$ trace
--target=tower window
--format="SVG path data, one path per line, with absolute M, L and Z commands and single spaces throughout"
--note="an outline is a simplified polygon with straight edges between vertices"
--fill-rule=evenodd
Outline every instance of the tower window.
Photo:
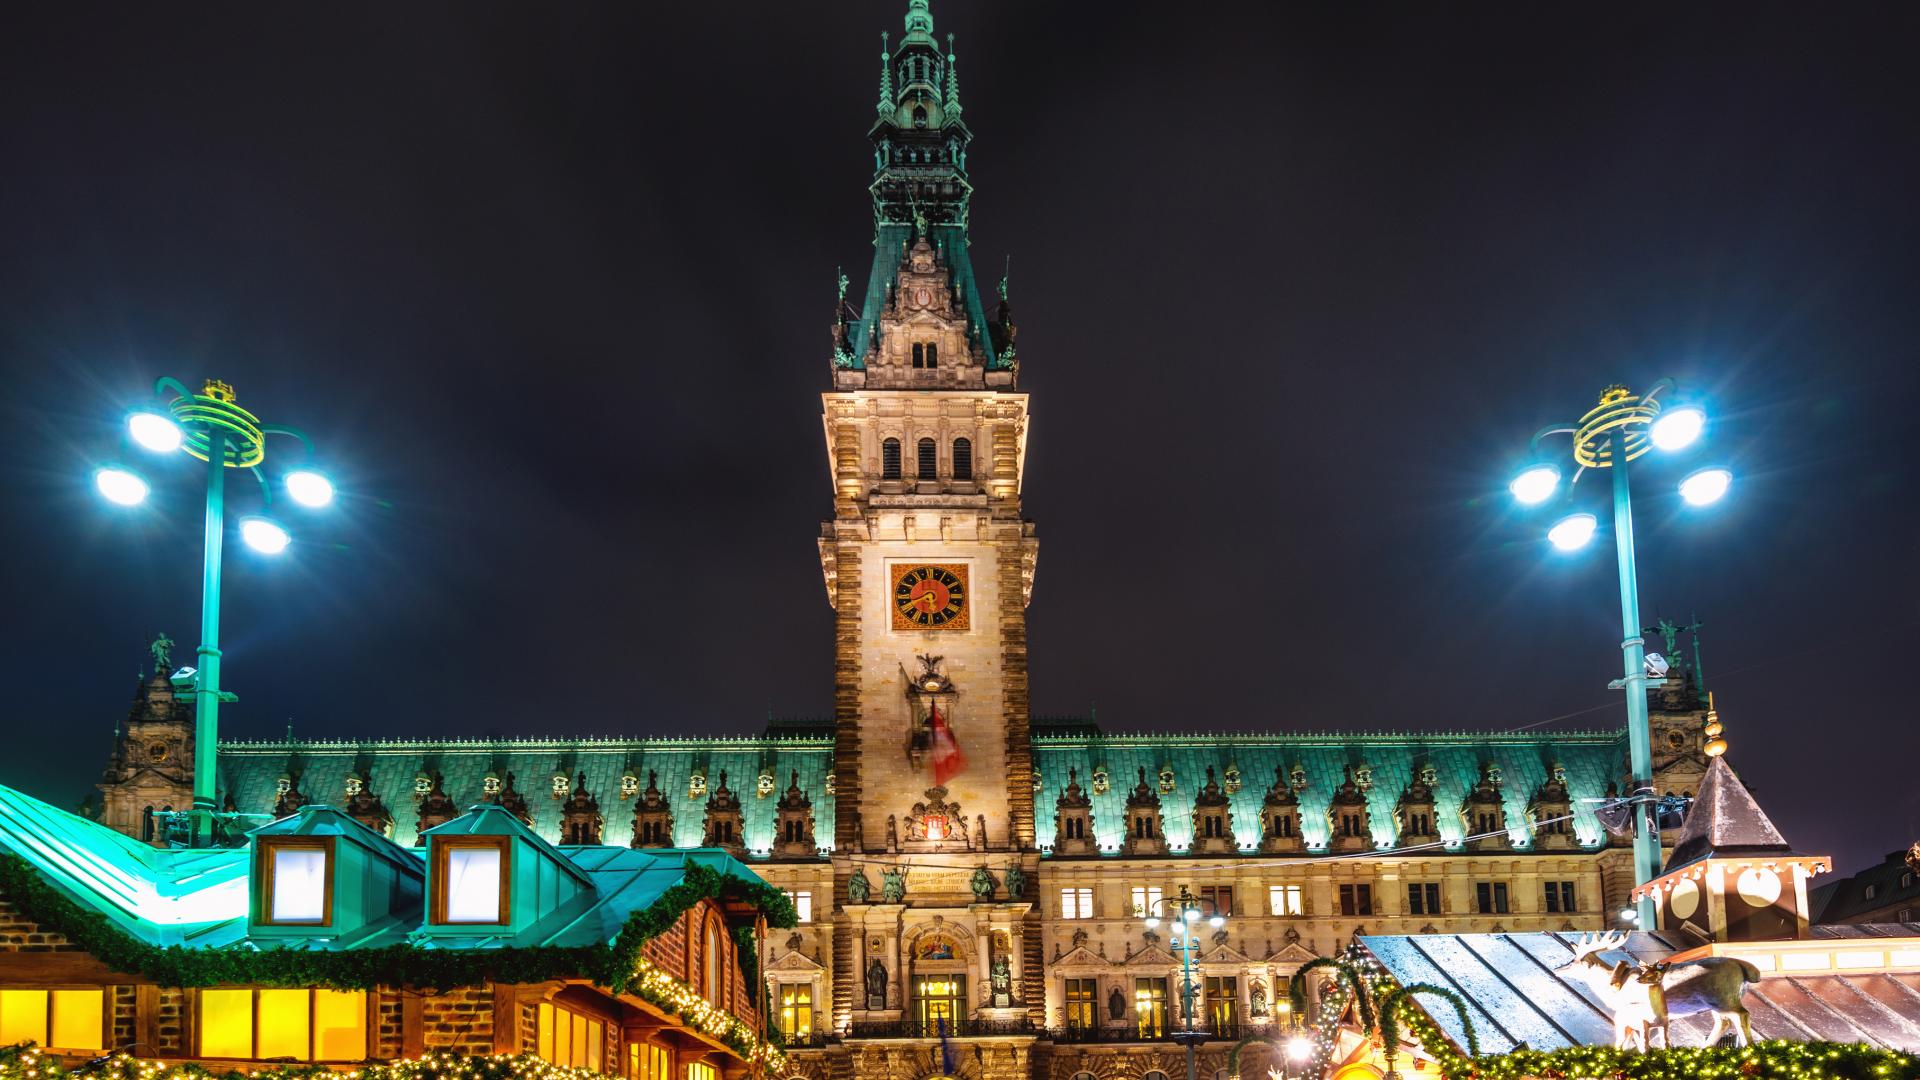
M 925 346 L 925 368 L 932 369 L 937 367 L 937 344 L 928 342 Z
M 925 362 L 925 346 L 920 343 L 914 343 L 911 347 L 911 362 L 913 368 L 918 369 L 928 366 Z
M 926 109 L 923 105 L 916 105 L 913 110 L 912 117 L 914 127 L 925 129 L 928 125 L 928 113 Z
M 971 443 L 969 439 L 963 437 L 955 439 L 953 446 L 953 475 L 956 480 L 973 480 Z
M 918 477 L 922 479 L 931 479 L 935 477 L 937 472 L 937 454 L 935 441 L 930 438 L 922 438 L 918 443 L 917 449 L 918 465 Z
M 901 445 L 899 440 L 895 438 L 887 438 L 882 445 L 882 457 L 883 479 L 890 480 L 900 480 L 902 475 L 901 452 Z

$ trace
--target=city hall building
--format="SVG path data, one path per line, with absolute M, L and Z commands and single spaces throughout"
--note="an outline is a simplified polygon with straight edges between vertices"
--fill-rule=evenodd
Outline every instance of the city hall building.
M 1286 980 L 1301 963 L 1374 935 L 1595 930 L 1615 925 L 1633 887 L 1630 850 L 1603 829 L 1594 808 L 1628 786 L 1624 732 L 1109 734 L 1091 720 L 1041 720 L 1030 715 L 1026 610 L 1034 598 L 1039 533 L 1022 512 L 1023 465 L 1032 428 L 1007 288 L 983 288 L 969 257 L 969 143 L 951 42 L 937 38 L 926 0 L 909 0 L 904 33 L 884 48 L 872 125 L 874 253 L 863 291 L 841 293 L 820 396 L 831 514 L 817 530 L 825 602 L 833 608 L 834 715 L 735 738 L 428 740 L 232 742 L 218 748 L 220 801 L 263 822 L 323 803 L 385 842 L 409 849 L 477 806 L 494 807 L 557 850 L 720 848 L 794 899 L 799 925 L 768 936 L 758 968 L 795 1077 L 1159 1080 L 1154 1072 L 1181 1073 L 1182 963 L 1166 933 L 1143 920 L 1184 888 L 1229 918 L 1202 931 L 1192 963 L 1203 1070 L 1210 1076 L 1241 1037 L 1285 1026 Z M 190 806 L 192 711 L 163 671 L 141 687 L 101 785 L 103 822 L 133 837 L 164 844 L 164 810 Z M 1691 795 L 1704 772 L 1704 701 L 1684 669 L 1651 695 L 1658 789 Z

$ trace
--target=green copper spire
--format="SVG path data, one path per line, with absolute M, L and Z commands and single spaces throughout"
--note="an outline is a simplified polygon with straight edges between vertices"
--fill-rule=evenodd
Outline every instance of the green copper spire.
M 883 30 L 882 35 L 881 65 L 877 111 L 880 116 L 889 115 L 893 110 L 894 106 L 890 72 L 890 57 L 888 33 Z
M 948 119 L 957 118 L 962 114 L 959 92 L 957 72 L 957 58 L 954 52 L 954 34 L 948 33 L 947 82 L 945 94 L 945 111 Z
M 929 7 L 928 0 L 909 0 L 908 12 L 904 21 L 907 35 L 903 42 L 932 42 L 933 22 Z

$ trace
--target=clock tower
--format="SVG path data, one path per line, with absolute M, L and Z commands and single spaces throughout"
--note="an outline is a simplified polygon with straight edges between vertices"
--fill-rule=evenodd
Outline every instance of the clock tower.
M 856 874 L 876 881 L 889 866 L 904 867 L 908 907 L 941 904 L 965 912 L 976 870 L 1026 886 L 1037 859 L 1028 703 L 1026 619 L 1038 544 L 1019 502 L 1029 407 L 1019 388 L 1015 332 L 1004 278 L 991 309 L 983 298 L 970 257 L 967 155 L 972 135 L 963 119 L 951 37 L 937 41 L 926 0 L 911 0 L 901 41 L 883 39 L 876 114 L 872 122 L 874 251 L 864 291 L 850 296 L 842 275 L 822 412 L 834 510 L 817 541 L 828 599 L 835 612 L 835 881 L 842 899 Z M 894 930 L 870 936 L 855 929 L 835 983 L 850 989 L 869 967 L 871 942 L 885 940 L 888 966 L 902 959 Z M 906 998 L 885 1005 L 845 989 L 835 1013 L 899 1017 Z

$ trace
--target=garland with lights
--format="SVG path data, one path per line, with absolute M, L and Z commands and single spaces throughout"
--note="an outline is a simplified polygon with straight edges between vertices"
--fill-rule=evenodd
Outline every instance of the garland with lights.
M 797 925 L 797 912 L 787 895 L 758 879 L 746 880 L 695 864 L 684 867 L 684 877 L 647 908 L 632 913 L 610 944 L 572 947 L 539 946 L 476 950 L 418 949 L 408 945 L 337 951 L 280 948 L 255 951 L 151 945 L 129 936 L 102 914 L 82 907 L 43 879 L 29 862 L 9 852 L 0 852 L 0 895 L 24 917 L 61 936 L 116 971 L 142 975 L 164 986 L 192 987 L 241 984 L 366 990 L 389 986 L 443 989 L 494 983 L 523 984 L 584 977 L 616 994 L 631 993 L 672 1012 L 749 1058 L 778 1053 L 747 1025 L 709 1004 L 690 987 L 659 970 L 641 956 L 645 943 L 665 932 L 695 903 L 729 894 L 742 895 L 762 912 L 769 925 L 784 929 Z M 736 952 L 751 987 L 757 977 L 757 952 L 751 927 L 735 932 Z
M 1460 1021 L 1467 1043 L 1468 1057 L 1477 1058 L 1480 1053 L 1477 1032 L 1468 1012 L 1465 999 L 1453 990 L 1430 983 L 1415 983 L 1383 990 L 1377 1010 L 1377 1033 L 1381 1042 L 1382 1054 L 1391 1073 L 1401 1042 L 1400 1019 L 1402 1015 L 1410 1017 L 1423 1014 L 1412 998 L 1417 994 L 1437 997 L 1452 1005 Z M 1453 1048 L 1450 1042 L 1445 1044 L 1450 1052 Z
M 344 1072 L 317 1064 L 259 1064 L 243 1068 L 211 1069 L 196 1064 L 170 1063 L 115 1053 L 69 1068 L 58 1057 L 29 1044 L 0 1047 L 0 1080 L 606 1080 L 606 1074 L 583 1068 L 561 1066 L 530 1055 L 466 1056 L 443 1052 L 384 1064 L 365 1064 Z

